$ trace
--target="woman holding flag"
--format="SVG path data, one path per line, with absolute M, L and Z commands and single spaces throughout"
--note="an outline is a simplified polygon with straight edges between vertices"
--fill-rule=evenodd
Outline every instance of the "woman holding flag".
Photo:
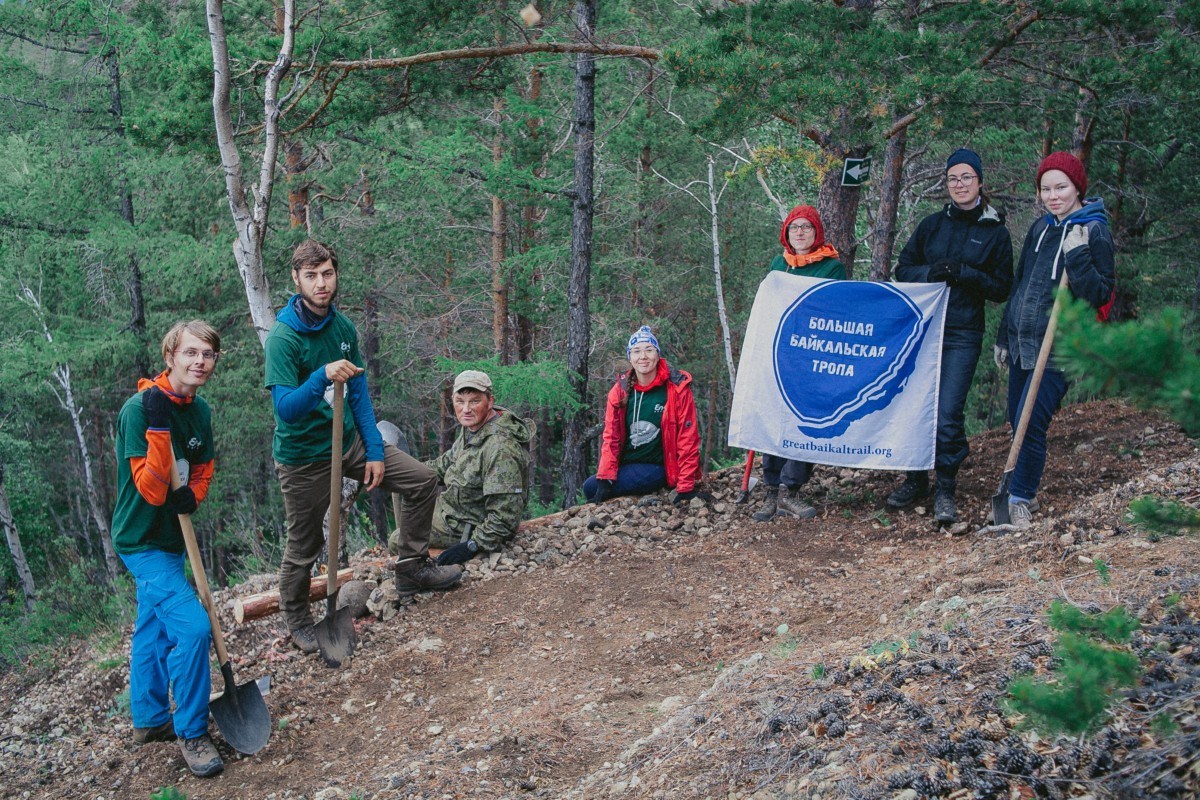
M 835 248 L 825 240 L 822 222 L 816 208 L 810 205 L 798 205 L 786 216 L 780 231 L 780 241 L 784 250 L 771 262 L 770 269 L 788 274 L 822 279 L 847 280 L 848 273 Z M 777 516 L 787 516 L 804 519 L 816 516 L 816 510 L 800 495 L 800 488 L 811 478 L 812 464 L 764 453 L 762 457 L 763 482 L 766 488 L 766 496 L 763 503 L 753 516 L 756 521 L 767 521 Z M 781 498 L 780 491 L 781 483 L 786 490 Z

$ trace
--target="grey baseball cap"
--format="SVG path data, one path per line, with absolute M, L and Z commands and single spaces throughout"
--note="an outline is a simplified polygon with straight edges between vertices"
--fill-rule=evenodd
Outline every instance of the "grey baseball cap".
M 457 375 L 453 387 L 453 392 L 456 393 L 464 389 L 472 389 L 486 393 L 492 391 L 492 382 L 490 378 L 486 373 L 476 370 L 465 370 Z

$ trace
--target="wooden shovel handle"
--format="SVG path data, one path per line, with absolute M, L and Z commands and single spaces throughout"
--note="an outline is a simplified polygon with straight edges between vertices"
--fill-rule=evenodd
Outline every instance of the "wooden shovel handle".
M 189 515 L 179 514 L 178 518 L 197 589 L 197 594 L 208 615 L 219 666 L 224 667 L 229 661 L 218 619 L 216 613 L 193 526 Z M 181 485 L 172 444 L 170 474 L 172 491 L 178 489 Z
M 329 529 L 327 541 L 328 561 L 327 573 L 329 582 L 327 596 L 332 601 L 338 590 L 337 578 L 340 541 L 340 522 L 342 479 L 342 454 L 344 407 L 344 381 L 333 381 L 333 411 L 329 519 Z
M 1057 292 L 1029 386 L 1026 392 L 1023 406 L 1005 467 L 1005 474 L 1014 470 L 1033 410 L 1042 377 L 1052 348 L 1058 320 L 1069 279 L 1064 265 Z

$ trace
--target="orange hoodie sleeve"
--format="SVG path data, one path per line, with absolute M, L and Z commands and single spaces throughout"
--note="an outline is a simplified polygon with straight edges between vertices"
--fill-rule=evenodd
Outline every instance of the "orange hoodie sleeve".
M 213 477 L 215 466 L 214 460 L 191 466 L 188 485 L 192 490 L 198 503 L 203 502 L 206 497 Z
M 170 485 L 170 470 L 174 468 L 171 456 L 170 431 L 149 429 L 146 431 L 147 449 L 147 456 L 130 458 L 131 471 L 136 488 L 145 500 L 152 505 L 160 506 L 165 503 Z

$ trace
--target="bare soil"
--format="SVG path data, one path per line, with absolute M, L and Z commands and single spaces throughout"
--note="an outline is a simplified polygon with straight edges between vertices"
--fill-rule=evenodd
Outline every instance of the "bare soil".
M 980 530 L 1006 454 L 1007 435 L 998 429 L 976 437 L 959 486 L 960 527 L 937 528 L 925 507 L 896 512 L 882 506 L 896 474 L 819 468 L 809 488 L 818 518 L 755 523 L 749 516 L 762 492 L 747 506 L 733 505 L 740 469 L 710 475 L 711 500 L 679 508 L 619 499 L 523 532 L 514 551 L 493 563 L 475 561 L 461 589 L 418 598 L 385 623 L 370 615 L 358 622 L 358 652 L 338 671 L 289 648 L 278 617 L 234 627 L 227 608 L 235 589 L 219 598 L 239 681 L 271 675 L 272 741 L 253 758 L 232 753 L 212 728 L 227 763 L 223 776 L 203 781 L 190 776 L 174 743 L 134 747 L 120 697 L 127 687 L 128 640 L 78 646 L 48 678 L 4 675 L 0 687 L 0 798 L 148 798 L 158 787 L 177 786 L 188 798 L 851 797 L 1195 796 L 1197 790 L 1200 576 L 1194 538 L 1151 540 L 1124 520 L 1129 500 L 1146 492 L 1193 502 L 1200 494 L 1200 459 L 1193 444 L 1170 421 L 1109 400 L 1064 408 L 1055 420 L 1037 524 L 1027 533 Z M 1147 671 L 1138 687 L 1119 699 L 1103 728 L 1081 741 L 1021 731 L 1003 705 L 1006 685 L 1022 668 L 1047 677 L 1055 665 L 1044 610 L 1057 597 L 1096 612 L 1124 603 L 1144 624 L 1133 645 Z

